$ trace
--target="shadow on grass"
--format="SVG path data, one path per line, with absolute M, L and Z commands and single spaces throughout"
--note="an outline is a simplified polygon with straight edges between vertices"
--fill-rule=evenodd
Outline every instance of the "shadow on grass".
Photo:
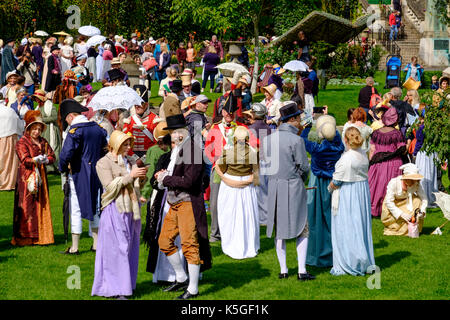
M 145 281 L 137 283 L 136 288 L 133 293 L 133 296 L 129 298 L 132 299 L 138 299 L 145 295 L 147 295 L 157 291 L 161 291 L 164 288 L 170 284 L 167 282 L 163 282 L 153 283 L 152 280 L 147 280 L 149 281 Z
M 393 265 L 410 256 L 411 256 L 411 253 L 406 251 L 398 251 L 391 254 L 388 254 L 377 257 L 375 257 L 375 262 L 378 267 L 382 270 L 387 269 Z
M 374 248 L 375 249 L 379 249 L 387 247 L 390 244 L 385 240 L 381 240 L 378 242 L 373 244 Z
M 203 292 L 202 295 L 212 294 L 228 287 L 235 289 L 239 288 L 255 280 L 261 279 L 270 276 L 270 270 L 263 268 L 257 260 L 244 260 L 240 261 L 236 260 L 235 262 L 215 264 L 211 271 L 206 271 L 203 277 L 202 284 L 213 284 L 210 288 Z
M 437 227 L 437 226 L 435 227 L 423 227 L 422 230 L 421 234 L 424 235 L 430 235 Z

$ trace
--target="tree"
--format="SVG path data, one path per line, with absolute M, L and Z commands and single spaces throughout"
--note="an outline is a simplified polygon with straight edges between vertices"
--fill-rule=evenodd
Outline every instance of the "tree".
M 174 13 L 172 16 L 174 22 L 181 22 L 188 23 L 192 21 L 203 26 L 212 32 L 225 34 L 229 30 L 239 30 L 249 25 L 253 25 L 253 36 L 255 40 L 255 60 L 253 72 L 252 93 L 256 92 L 256 87 L 259 64 L 259 27 L 262 12 L 269 4 L 269 0 L 178 0 L 173 3 L 172 9 Z

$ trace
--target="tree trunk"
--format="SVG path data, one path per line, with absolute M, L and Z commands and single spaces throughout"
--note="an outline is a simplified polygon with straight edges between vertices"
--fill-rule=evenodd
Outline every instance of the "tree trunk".
M 255 59 L 252 77 L 251 90 L 252 95 L 256 94 L 257 83 L 259 64 L 259 16 L 254 16 L 252 20 L 253 20 L 254 28 L 254 33 L 255 45 L 254 49 L 255 55 Z

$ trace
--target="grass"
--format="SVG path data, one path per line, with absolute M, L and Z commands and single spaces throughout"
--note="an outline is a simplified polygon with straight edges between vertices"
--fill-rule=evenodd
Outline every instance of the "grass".
M 213 268 L 204 273 L 199 288 L 201 294 L 200 299 L 211 300 L 278 300 L 329 299 L 333 300 L 352 299 L 370 300 L 389 299 L 448 299 L 450 292 L 449 288 L 450 274 L 448 245 L 450 241 L 450 225 L 444 227 L 442 236 L 431 235 L 432 231 L 446 221 L 439 208 L 427 211 L 423 232 L 419 239 L 383 236 L 383 227 L 379 219 L 373 220 L 372 230 L 376 265 L 381 269 L 380 289 L 368 289 L 366 283 L 370 277 L 336 276 L 329 275 L 329 268 L 320 268 L 308 267 L 309 271 L 318 276 L 315 281 L 301 283 L 296 279 L 297 265 L 295 240 L 287 241 L 287 262 L 290 278 L 283 280 L 278 279 L 279 268 L 274 247 L 274 241 L 265 236 L 265 227 L 261 228 L 261 249 L 256 258 L 241 260 L 234 260 L 223 254 L 219 243 L 212 243 Z M 49 175 L 50 199 L 55 238 L 55 244 L 47 246 L 15 247 L 11 246 L 14 191 L 0 191 L 0 299 L 36 300 L 43 299 L 69 300 L 104 299 L 99 297 L 90 297 L 94 274 L 95 254 L 89 251 L 92 241 L 88 235 L 88 227 L 85 221 L 80 246 L 81 256 L 66 256 L 58 253 L 66 248 L 63 234 L 62 215 L 63 195 L 59 175 Z M 137 287 L 132 299 L 158 300 L 173 299 L 178 294 L 161 292 L 161 285 L 152 283 L 152 274 L 145 272 L 148 252 L 144 245 L 141 244 Z M 346 109 L 356 104 L 359 87 L 330 88 L 320 93 L 320 101 L 329 105 L 330 111 L 336 115 L 339 124 L 344 124 Z M 81 289 L 68 289 L 67 282 L 72 273 L 66 273 L 71 265 L 80 267 Z M 151 101 L 155 106 L 158 102 L 156 83 L 154 83 Z M 208 86 L 205 94 L 214 99 L 220 94 L 210 94 Z M 444 183 L 448 189 L 449 182 L 445 174 Z M 143 209 L 143 222 L 146 213 Z M 382 85 L 378 75 L 377 80 Z

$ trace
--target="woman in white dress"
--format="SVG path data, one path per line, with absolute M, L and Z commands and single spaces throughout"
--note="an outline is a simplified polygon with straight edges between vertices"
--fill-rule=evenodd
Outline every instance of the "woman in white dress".
M 234 143 L 233 147 L 224 150 L 221 157 L 216 164 L 215 168 L 217 173 L 222 179 L 219 190 L 218 199 L 218 222 L 221 235 L 221 245 L 224 253 L 234 259 L 240 259 L 251 258 L 256 256 L 260 247 L 259 236 L 259 212 L 257 198 L 257 193 L 255 185 L 259 185 L 258 172 L 258 153 L 248 144 L 249 132 L 247 128 L 239 125 L 234 132 Z
M 73 38 L 68 36 L 69 37 L 65 37 L 64 44 L 61 48 L 60 52 L 61 70 L 61 74 L 64 74 L 65 71 L 71 69 L 72 67 L 72 59 L 74 55 L 74 49 L 72 48 Z
M 103 55 L 104 49 L 103 44 L 102 44 L 98 46 L 98 54 L 96 58 L 96 77 L 94 80 L 94 82 L 101 82 L 103 79 L 103 74 L 104 76 L 103 69 Z

